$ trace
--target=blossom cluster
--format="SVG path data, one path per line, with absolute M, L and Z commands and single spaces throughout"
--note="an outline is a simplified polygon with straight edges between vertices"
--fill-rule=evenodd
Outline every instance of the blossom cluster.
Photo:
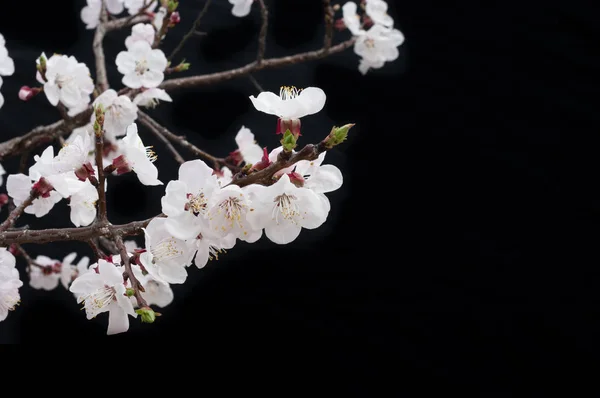
M 150 14 L 156 14 L 156 23 L 162 23 L 162 20 L 160 19 L 161 13 L 164 13 L 164 7 L 160 7 L 159 12 L 154 13 L 158 5 L 158 1 L 154 0 L 150 1 L 146 0 L 104 0 L 104 3 L 107 13 L 111 15 L 116 16 L 124 12 L 126 8 L 128 14 L 132 16 L 136 15 L 142 11 L 144 11 Z M 86 29 L 93 29 L 97 27 L 101 21 L 102 4 L 103 0 L 87 0 L 87 4 L 82 9 L 80 15 L 82 20 L 86 25 Z
M 14 62 L 8 54 L 8 52 L 5 46 L 5 41 L 4 36 L 0 33 L 0 90 L 3 83 L 2 76 L 9 76 L 13 74 L 15 70 Z M 4 103 L 4 98 L 0 91 L 0 107 L 1 109 Z

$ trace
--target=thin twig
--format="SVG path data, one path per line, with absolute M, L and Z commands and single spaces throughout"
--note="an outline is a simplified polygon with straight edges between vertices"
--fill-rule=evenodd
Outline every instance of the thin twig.
M 268 23 L 268 10 L 264 0 L 257 0 L 260 6 L 261 12 L 261 26 L 258 39 L 258 48 L 256 62 L 259 66 L 263 62 L 265 54 L 266 48 L 266 42 Z
M 175 159 L 179 164 L 184 164 L 185 160 L 181 155 L 174 147 L 168 139 L 164 135 L 161 130 L 157 129 L 155 125 L 146 118 L 143 117 L 139 119 L 140 123 L 147 127 L 149 131 L 153 133 L 156 137 L 162 141 L 163 143 L 171 153 Z
M 320 59 L 332 54 L 338 53 L 348 48 L 353 45 L 356 39 L 352 38 L 325 50 L 324 48 L 317 50 L 280 58 L 265 59 L 259 64 L 255 62 L 250 63 L 242 67 L 226 71 L 209 74 L 171 79 L 166 80 L 158 87 L 169 91 L 173 91 L 180 89 L 196 87 L 225 81 L 250 74 L 259 70 L 282 67 L 286 66 Z
M 325 31 L 324 40 L 324 44 L 323 48 L 326 52 L 331 48 L 333 35 L 334 31 L 334 10 L 331 4 L 331 0 L 323 0 L 324 9 Z
M 259 93 L 265 91 L 256 79 L 252 74 L 249 74 L 248 77 L 251 82 L 255 87 L 258 91 Z
M 24 259 L 29 267 L 34 266 L 40 268 L 44 268 L 34 260 L 33 259 L 25 250 L 21 245 L 15 244 L 13 246 Z
M 86 241 L 91 248 L 98 260 L 106 258 L 106 254 L 102 251 L 96 241 L 97 240 L 93 238 Z
M 107 220 L 106 196 L 105 189 L 105 181 L 106 177 L 104 173 L 103 162 L 103 150 L 104 146 L 103 137 L 103 121 L 100 125 L 100 133 L 96 132 L 95 137 L 95 159 L 98 171 L 97 181 L 98 180 L 97 190 L 99 199 L 98 202 L 98 211 L 96 221 L 104 224 Z
M 212 162 L 216 170 L 220 169 L 221 166 L 227 166 L 233 173 L 241 169 L 239 167 L 228 162 L 223 158 L 216 157 L 200 149 L 189 142 L 183 137 L 178 136 L 168 130 L 157 122 L 147 114 L 140 110 L 138 110 L 138 120 L 146 125 L 152 126 L 162 134 L 163 136 L 172 141 L 187 149 L 194 154 Z
M 92 46 L 95 59 L 96 69 L 96 88 L 100 94 L 109 88 L 103 44 L 103 40 L 106 33 L 106 21 L 98 25 L 95 32 Z M 106 13 L 106 9 L 104 3 L 102 3 L 102 9 L 101 13 L 105 15 Z
M 109 239 L 105 237 L 102 236 L 98 238 L 98 240 L 99 244 L 105 248 L 109 253 L 113 254 L 117 254 L 119 251 L 117 247 L 114 242 Z
M 196 31 L 200 25 L 200 21 L 207 12 L 212 0 L 207 0 L 204 6 L 196 18 L 192 26 L 189 31 L 185 34 L 181 40 L 175 48 L 171 53 L 168 58 L 169 63 L 174 57 L 183 47 L 186 41 L 192 36 L 193 36 Z
M 39 196 L 36 192 L 32 190 L 28 197 L 18 206 L 12 211 L 10 213 L 7 218 L 0 226 L 0 232 L 4 232 L 9 228 L 13 226 L 16 221 L 22 214 L 26 207 L 32 204 L 35 199 Z
M 125 269 L 125 273 L 128 279 L 130 284 L 134 291 L 134 295 L 138 304 L 140 308 L 148 307 L 147 303 L 142 296 L 141 293 L 145 291 L 141 283 L 137 279 L 134 274 L 132 269 L 130 259 L 123 241 L 120 235 L 114 233 L 114 240 L 119 250 L 120 254 L 121 260 Z

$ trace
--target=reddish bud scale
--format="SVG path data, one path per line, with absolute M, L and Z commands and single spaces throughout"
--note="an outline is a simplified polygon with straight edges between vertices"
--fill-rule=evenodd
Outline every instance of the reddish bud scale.
M 13 256 L 16 256 L 21 253 L 19 251 L 17 248 L 16 244 L 11 244 L 8 250 Z
M 50 196 L 50 192 L 54 189 L 52 185 L 43 177 L 41 177 L 32 187 L 32 193 L 37 196 L 41 196 L 42 198 L 46 198 Z
M 172 27 L 178 24 L 181 20 L 179 12 L 175 11 L 170 15 L 169 22 L 169 27 Z
M 8 195 L 4 194 L 0 194 L 0 208 L 8 203 L 9 199 Z
M 259 162 L 253 165 L 252 170 L 254 171 L 258 171 L 263 169 L 267 167 L 272 163 L 269 159 L 267 149 L 267 147 L 263 147 L 263 156 Z
M 79 180 L 84 181 L 85 181 L 89 178 L 95 176 L 95 172 L 93 167 L 90 162 L 86 162 L 88 163 L 83 164 L 79 169 L 75 170 L 75 174 Z
M 236 166 L 240 166 L 243 162 L 243 158 L 239 149 L 229 153 L 228 158 L 228 159 L 232 164 L 233 162 Z
M 287 174 L 291 182 L 296 186 L 300 188 L 304 186 L 305 180 L 303 176 L 298 173 L 294 171 L 292 172 Z
M 124 155 L 121 155 L 113 159 L 112 165 L 115 169 L 116 170 L 118 175 L 120 175 L 131 171 L 132 169 Z

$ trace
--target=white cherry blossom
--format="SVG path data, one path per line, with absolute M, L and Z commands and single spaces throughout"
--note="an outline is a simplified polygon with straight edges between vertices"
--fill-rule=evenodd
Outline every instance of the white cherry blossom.
M 360 18 L 356 11 L 357 11 L 357 4 L 352 1 L 348 1 L 342 6 L 343 20 L 344 24 L 355 37 L 365 32 L 361 28 Z
M 366 0 L 365 12 L 375 24 L 378 24 L 388 28 L 392 27 L 394 23 L 393 18 L 387 14 L 388 4 L 383 0 Z
M 264 227 L 266 236 L 275 243 L 280 244 L 290 243 L 298 237 L 302 228 L 315 229 L 324 223 L 328 214 L 329 208 L 316 193 L 309 189 L 299 188 L 290 182 L 288 175 L 284 174 L 276 183 L 268 187 L 255 184 L 246 187 L 251 196 L 255 211 L 248 213 L 248 220 L 256 230 Z
M 144 292 L 141 293 L 142 297 L 148 305 L 156 305 L 162 308 L 166 307 L 173 301 L 174 295 L 169 283 L 154 277 L 149 273 L 143 273 L 140 267 L 132 265 L 132 269 L 136 277 L 144 288 Z M 132 303 L 136 306 L 138 301 L 132 296 Z
M 15 306 L 19 303 L 20 299 L 19 289 L 23 284 L 20 279 L 18 270 L 15 267 L 16 262 L 14 256 L 5 248 L 0 248 L 0 322 L 7 318 L 9 311 L 14 310 Z
M 104 123 L 103 127 L 109 140 L 114 141 L 116 137 L 120 137 L 126 134 L 127 127 L 131 125 L 137 118 L 137 113 L 138 109 L 136 104 L 132 102 L 128 96 L 124 95 L 119 95 L 114 89 L 107 89 L 93 101 L 93 106 L 97 106 L 101 105 L 105 111 L 104 116 Z M 95 122 L 95 114 L 91 115 L 91 123 Z
M 30 286 L 36 289 L 49 290 L 53 290 L 58 286 L 61 275 L 60 266 L 61 263 L 57 260 L 41 255 L 39 255 L 34 261 L 37 266 L 34 265 L 29 267 Z
M 42 156 L 34 155 L 35 164 L 30 167 L 29 172 L 29 176 L 32 181 L 39 181 L 41 177 L 44 177 L 57 193 L 64 198 L 69 197 L 83 188 L 84 184 L 76 175 L 74 170 L 69 167 L 79 168 L 83 163 L 78 166 L 71 162 L 73 160 L 78 161 L 82 158 L 63 158 L 55 163 L 59 170 L 54 169 L 55 159 L 53 152 L 53 147 L 49 146 L 43 151 Z M 72 151 L 82 151 L 80 147 Z M 59 168 L 66 169 L 64 172 Z
M 86 256 L 82 257 L 75 266 L 73 263 L 77 256 L 78 253 L 74 252 L 67 255 L 63 260 L 61 265 L 60 276 L 60 281 L 63 286 L 68 289 L 71 282 L 81 274 L 83 274 L 88 271 L 88 268 L 90 259 Z
M 398 29 L 388 29 L 381 25 L 375 24 L 363 35 L 359 36 L 354 45 L 354 52 L 362 58 L 359 65 L 359 71 L 365 75 L 370 68 L 376 69 L 383 67 L 385 62 L 393 61 L 398 58 L 399 54 L 398 48 L 404 41 L 404 36 Z
M 149 0 L 124 0 L 124 3 L 125 7 L 130 15 L 135 15 L 139 13 L 139 12 L 148 1 Z M 146 10 L 147 12 L 151 12 L 155 9 L 158 4 L 157 0 L 152 2 L 148 7 Z
M 158 33 L 161 30 L 165 15 L 167 14 L 167 9 L 164 7 L 160 7 L 154 15 L 153 21 L 152 23 Z
M 145 41 L 152 46 L 155 36 L 155 30 L 152 24 L 146 23 L 138 23 L 132 27 L 131 35 L 125 39 L 125 45 L 128 50 L 134 43 L 140 41 Z
M 0 163 L 0 186 L 2 185 L 4 181 L 4 177 L 3 177 L 6 173 L 6 172 L 3 166 Z
M 164 185 L 158 178 L 158 170 L 153 162 L 157 159 L 156 155 L 151 149 L 151 147 L 145 147 L 138 133 L 137 125 L 134 123 L 127 127 L 127 135 L 121 141 L 125 159 L 129 166 L 136 174 L 140 182 L 145 185 L 149 186 Z
M 94 318 L 100 313 L 109 312 L 109 316 L 107 334 L 109 335 L 126 332 L 129 328 L 129 315 L 137 318 L 132 302 L 126 295 L 126 286 L 123 281 L 123 267 L 118 267 L 112 263 L 101 259 L 96 266 L 98 272 L 87 272 L 77 277 L 72 283 L 69 290 L 77 295 L 78 304 L 83 302 L 88 320 Z
M 150 88 L 143 91 L 135 97 L 133 101 L 136 105 L 144 107 L 153 108 L 158 104 L 160 100 L 168 102 L 172 102 L 172 99 L 166 91 L 162 89 L 158 88 Z
M 29 196 L 34 183 L 31 180 L 27 175 L 21 174 L 8 175 L 6 186 L 8 195 L 12 197 L 15 205 L 20 206 Z M 34 200 L 31 205 L 25 208 L 24 212 L 28 214 L 33 214 L 39 218 L 47 215 L 57 202 L 58 203 L 62 199 L 61 195 L 54 191 L 49 192 L 48 197 L 39 197 Z
M 210 233 L 222 238 L 230 234 L 240 239 L 251 243 L 257 240 L 262 236 L 262 229 L 254 229 L 251 224 L 247 221 L 247 215 L 254 210 L 248 195 L 238 185 L 229 185 L 214 192 L 210 200 L 207 215 L 209 222 Z
M 234 247 L 236 240 L 235 236 L 231 234 L 221 238 L 215 236 L 208 233 L 200 234 L 194 239 L 189 240 L 188 243 L 196 252 L 194 259 L 194 265 L 198 268 L 203 268 L 209 261 L 214 259 L 218 260 L 219 255 Z
M 90 225 L 94 220 L 97 214 L 96 203 L 99 198 L 97 189 L 87 179 L 84 183 L 84 187 L 77 192 L 71 195 L 69 202 L 71 222 L 77 227 L 86 226 Z
M 116 64 L 119 72 L 123 74 L 122 83 L 128 87 L 133 88 L 142 88 L 140 87 L 151 88 L 156 87 L 164 80 L 164 70 L 166 69 L 168 62 L 165 55 L 161 49 L 152 49 L 151 45 L 145 41 L 137 41 L 126 51 L 120 52 L 116 58 Z
M 322 164 L 325 158 L 326 152 L 322 152 L 315 161 L 311 161 L 303 160 L 296 163 L 294 171 L 304 178 L 305 181 L 303 187 L 311 190 L 317 193 L 325 193 L 334 191 L 340 188 L 343 183 L 343 176 L 339 168 L 331 164 Z
M 206 217 L 209 200 L 215 190 L 219 188 L 217 177 L 213 174 L 213 170 L 201 160 L 192 160 L 182 164 L 179 169 L 178 180 L 171 181 L 167 184 L 165 196 L 161 197 L 162 211 L 168 217 L 165 226 L 171 235 L 182 240 L 195 238 L 202 230 L 208 228 L 208 221 Z
M 108 13 L 112 14 L 117 15 L 123 12 L 124 8 L 124 0 L 104 0 L 105 5 L 108 12 Z
M 214 172 L 217 177 L 218 186 L 223 187 L 227 185 L 232 181 L 233 175 L 232 171 L 227 167 L 223 166 L 220 171 L 218 171 Z
M 87 5 L 83 7 L 80 13 L 81 20 L 86 24 L 86 29 L 94 29 L 100 24 L 100 19 L 102 0 L 87 0 Z
M 89 68 L 83 63 L 78 62 L 75 57 L 71 56 L 55 54 L 46 61 L 47 68 L 45 75 L 47 80 L 44 84 L 44 92 L 50 103 L 55 107 L 60 102 L 69 108 L 81 108 L 83 104 L 88 104 L 90 100 L 90 96 L 94 89 L 94 84 L 90 76 Z
M 187 277 L 187 272 L 185 268 L 191 264 L 194 252 L 184 240 L 173 237 L 166 229 L 166 218 L 154 218 L 144 230 L 146 251 L 140 255 L 140 261 L 146 270 L 156 279 L 171 283 L 179 284 L 184 283 Z
M 1 93 L 0 91 L 0 107 L 1 109 L 4 103 L 4 98 L 2 94 Z M 3 81 L 1 75 L 0 78 L 0 88 L 2 87 Z
M 255 0 L 229 0 L 229 3 L 233 4 L 232 12 L 232 16 L 233 15 L 237 17 L 243 17 L 247 16 L 250 12 L 252 4 Z
M 57 174 L 71 171 L 73 172 L 80 168 L 84 163 L 88 162 L 89 154 L 92 149 L 92 144 L 90 135 L 86 134 L 81 134 L 70 142 L 65 142 L 65 145 L 61 148 L 56 156 L 51 160 L 51 165 L 53 172 Z
M 254 135 L 249 128 L 242 126 L 236 135 L 235 140 L 238 146 L 241 155 L 243 159 L 246 164 L 253 164 L 257 163 L 262 159 L 263 153 L 263 149 L 256 143 Z
M 256 97 L 250 95 L 250 99 L 257 110 L 268 114 L 275 115 L 284 119 L 299 119 L 305 116 L 317 113 L 323 109 L 326 100 L 326 96 L 322 89 L 315 87 L 309 87 L 299 90 L 295 87 L 282 86 L 280 90 L 280 94 L 277 95 L 271 92 L 262 92 Z
M 14 73 L 15 69 L 14 61 L 9 55 L 7 50 L 5 46 L 5 40 L 2 34 L 0 34 L 0 76 L 10 76 Z

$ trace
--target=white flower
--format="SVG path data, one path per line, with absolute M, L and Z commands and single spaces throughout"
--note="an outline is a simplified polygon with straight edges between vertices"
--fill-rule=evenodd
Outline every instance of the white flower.
M 60 280 L 62 285 L 67 289 L 69 288 L 69 284 L 76 278 L 81 274 L 87 272 L 89 263 L 89 258 L 85 256 L 81 258 L 77 265 L 72 264 L 77 256 L 77 252 L 73 252 L 66 256 L 63 260 L 61 265 L 60 276 Z
M 144 267 L 155 279 L 177 284 L 184 283 L 187 277 L 187 272 L 185 268 L 191 264 L 195 252 L 187 245 L 185 241 L 174 237 L 168 232 L 165 226 L 166 218 L 154 218 L 144 230 L 146 251 L 140 255 L 140 261 Z
M 131 88 L 139 88 L 144 87 L 148 88 L 157 87 L 164 79 L 164 72 L 168 62 L 164 53 L 159 49 L 152 49 L 151 45 L 145 41 L 137 41 L 127 50 L 119 53 L 116 58 L 116 64 L 119 72 L 123 74 L 122 83 Z
M 221 238 L 205 234 L 200 234 L 194 239 L 187 242 L 196 252 L 194 263 L 197 268 L 202 268 L 206 265 L 208 261 L 214 259 L 218 260 L 218 256 L 234 246 L 236 242 L 236 238 L 231 234 Z
M 223 187 L 227 185 L 231 182 L 233 178 L 233 174 L 231 170 L 227 167 L 223 166 L 220 171 L 216 172 L 215 175 L 217 176 L 218 186 Z
M 254 164 L 258 163 L 262 159 L 263 153 L 263 149 L 256 143 L 254 134 L 246 127 L 242 126 L 235 138 L 237 144 L 243 159 L 246 164 Z
M 83 302 L 88 320 L 96 317 L 99 313 L 109 312 L 109 317 L 107 335 L 125 332 L 129 327 L 129 322 L 128 315 L 137 317 L 131 301 L 126 295 L 126 285 L 124 285 L 122 268 L 104 260 L 99 260 L 97 266 L 98 273 L 94 272 L 87 272 L 77 277 L 71 285 L 69 290 L 78 295 L 77 301 L 79 303 Z
M 86 226 L 90 225 L 94 220 L 97 214 L 96 203 L 99 198 L 97 189 L 87 180 L 86 180 L 82 189 L 75 193 L 70 198 L 69 205 L 71 210 L 70 215 L 71 222 L 77 227 Z
M 127 129 L 127 134 L 121 141 L 123 144 L 122 149 L 127 162 L 132 170 L 135 172 L 140 182 L 145 185 L 149 186 L 164 185 L 158 178 L 158 171 L 156 167 L 153 163 L 157 158 L 155 153 L 150 148 L 145 146 L 138 134 L 137 124 L 133 123 Z
M 275 115 L 284 119 L 298 119 L 318 112 L 323 109 L 326 100 L 326 96 L 322 89 L 314 87 L 308 87 L 300 91 L 294 87 L 281 87 L 279 96 L 271 92 L 261 92 L 256 98 L 250 95 L 250 99 L 257 110 L 269 114 Z
M 264 227 L 266 236 L 275 243 L 282 244 L 290 243 L 298 237 L 302 228 L 313 229 L 318 227 L 325 222 L 329 208 L 316 193 L 309 189 L 299 188 L 290 182 L 288 175 L 284 174 L 276 183 L 268 187 L 254 184 L 245 188 L 251 195 L 255 211 L 248 213 L 248 220 L 256 230 Z
M 124 0 L 104 0 L 106 7 L 107 11 L 111 14 L 117 15 L 123 12 L 124 8 L 124 3 L 123 5 Z
M 127 127 L 133 123 L 137 118 L 137 113 L 138 109 L 136 104 L 132 102 L 128 96 L 124 95 L 119 96 L 117 92 L 112 89 L 107 89 L 93 101 L 93 106 L 102 105 L 105 111 L 103 127 L 109 140 L 114 141 L 115 137 L 119 137 L 126 134 Z M 95 114 L 91 115 L 91 123 L 95 123 Z
M 387 14 L 388 4 L 383 0 L 366 0 L 365 12 L 371 19 L 375 24 L 378 24 L 388 28 L 392 27 L 394 23 L 393 18 Z
M 208 215 L 210 233 L 220 237 L 224 237 L 230 234 L 240 239 L 251 243 L 257 240 L 262 236 L 262 229 L 254 229 L 247 220 L 247 215 L 253 210 L 251 200 L 240 187 L 236 185 L 229 185 L 214 192 L 209 203 Z
M 167 9 L 164 7 L 160 7 L 154 16 L 153 21 L 152 23 L 158 33 L 161 30 L 165 15 L 167 14 Z
M 29 172 L 29 176 L 32 181 L 38 181 L 43 176 L 57 193 L 64 198 L 69 197 L 83 188 L 84 184 L 75 174 L 74 169 L 69 169 L 75 165 L 68 158 L 55 162 L 59 170 L 54 170 L 55 159 L 53 153 L 53 146 L 48 146 L 41 156 L 34 156 L 35 164 L 30 167 Z M 81 152 L 81 147 L 86 144 L 84 142 L 73 150 Z M 73 159 L 77 161 L 81 160 L 82 157 Z M 67 170 L 62 172 L 61 168 Z
M 16 262 L 14 256 L 5 248 L 0 248 L 0 321 L 6 320 L 8 312 L 13 310 L 20 300 L 20 295 L 18 290 L 23 284 L 20 279 L 18 270 L 15 267 Z
M 0 76 L 10 76 L 14 73 L 15 69 L 14 61 L 8 54 L 8 52 L 5 46 L 5 40 L 2 34 L 0 34 Z M 0 84 L 1 86 L 1 81 Z
M 131 15 L 135 15 L 139 13 L 139 12 L 147 2 L 149 0 L 124 0 L 124 4 L 127 9 L 128 13 Z M 147 12 L 151 12 L 155 9 L 157 5 L 157 1 L 152 1 L 152 2 L 146 10 Z
M 102 0 L 87 0 L 87 5 L 83 7 L 80 13 L 81 20 L 86 24 L 86 29 L 93 29 L 97 27 L 100 23 L 100 19 Z
M 162 211 L 168 217 L 165 226 L 171 235 L 182 240 L 195 238 L 204 229 L 208 228 L 208 221 L 206 217 L 209 199 L 218 187 L 217 177 L 213 173 L 213 169 L 208 166 L 201 160 L 192 160 L 182 164 L 179 169 L 178 180 L 171 181 L 167 184 L 165 196 L 161 197 Z
M 359 36 L 354 45 L 354 52 L 363 58 L 360 62 L 359 67 L 359 71 L 365 75 L 370 68 L 378 69 L 382 67 L 385 62 L 392 61 L 398 58 L 399 52 L 398 48 L 404 41 L 404 36 L 398 29 L 388 29 L 381 25 L 375 24 L 363 35 Z
M 43 255 L 39 255 L 34 261 L 38 266 L 34 265 L 29 268 L 30 286 L 36 289 L 51 290 L 55 289 L 58 285 L 60 278 L 60 262 Z
M 4 179 L 3 177 L 6 173 L 6 172 L 2 165 L 0 163 L 0 187 L 3 183 Z
M 152 108 L 159 104 L 159 100 L 170 102 L 172 102 L 172 99 L 166 91 L 162 89 L 158 88 L 151 88 L 143 91 L 135 97 L 133 101 L 136 105 L 144 107 L 148 107 Z
M 0 92 L 0 109 L 3 106 L 4 102 L 4 98 Z M 2 87 L 3 81 L 1 75 L 0 78 L 0 88 Z
M 356 36 L 364 32 L 361 28 L 360 18 L 356 11 L 357 11 L 357 4 L 352 1 L 348 1 L 342 6 L 343 18 L 344 25 L 348 28 L 352 35 Z
M 174 295 L 169 283 L 159 279 L 154 278 L 151 274 L 142 272 L 140 267 L 132 265 L 132 269 L 136 277 L 144 288 L 144 292 L 141 293 L 142 297 L 148 305 L 156 305 L 162 308 L 166 307 L 173 301 Z M 134 297 L 130 297 L 135 307 L 137 305 L 137 301 Z
M 317 159 L 313 161 L 308 161 L 304 160 L 300 161 L 295 164 L 295 172 L 304 177 L 305 182 L 303 188 L 310 189 L 317 193 L 325 193 L 334 191 L 340 188 L 343 183 L 343 176 L 340 170 L 336 166 L 329 164 L 322 165 L 326 152 L 324 152 L 319 155 Z
M 130 36 L 125 39 L 125 45 L 128 50 L 135 42 L 141 41 L 145 41 L 152 45 L 154 41 L 155 33 L 154 27 L 150 24 L 138 23 L 132 27 L 132 31 Z
M 52 159 L 51 166 L 53 170 L 53 173 L 65 173 L 69 171 L 75 171 L 88 161 L 89 153 L 92 148 L 91 139 L 90 135 L 86 134 L 81 134 L 70 142 L 65 142 L 65 145 L 60 149 L 58 154 Z
M 243 17 L 247 16 L 250 12 L 252 4 L 255 0 L 229 0 L 229 3 L 233 4 L 232 12 L 232 16 L 233 15 L 237 17 Z
M 57 106 L 59 101 L 69 108 L 77 108 L 89 103 L 89 97 L 94 89 L 94 84 L 90 76 L 90 72 L 87 66 L 83 63 L 78 63 L 75 57 L 55 54 L 46 61 L 47 68 L 46 73 L 47 82 L 44 83 L 44 91 L 49 101 L 53 106 Z
M 33 184 L 30 178 L 23 174 L 14 174 L 8 176 L 6 186 L 8 195 L 12 197 L 15 205 L 19 206 L 29 197 Z M 25 208 L 24 212 L 28 214 L 33 214 L 38 218 L 46 215 L 63 197 L 55 191 L 51 191 L 47 197 L 39 197 L 34 200 L 31 205 Z

